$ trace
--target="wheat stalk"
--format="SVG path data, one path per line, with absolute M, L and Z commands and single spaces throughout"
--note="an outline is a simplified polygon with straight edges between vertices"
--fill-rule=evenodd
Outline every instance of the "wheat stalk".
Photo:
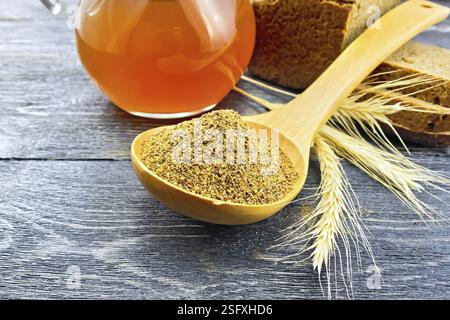
M 357 261 L 360 261 L 360 243 L 364 247 L 374 261 L 372 251 L 362 226 L 359 207 L 355 203 L 351 186 L 344 171 L 340 160 L 334 151 L 329 141 L 324 137 L 320 135 L 315 138 L 314 148 L 320 162 L 320 168 L 322 179 L 316 195 L 318 199 L 318 203 L 315 209 L 293 226 L 292 230 L 280 239 L 280 243 L 276 247 L 292 246 L 301 249 L 294 254 L 280 260 L 290 259 L 301 255 L 306 251 L 311 251 L 310 257 L 313 263 L 313 268 L 317 270 L 320 279 L 323 269 L 326 273 L 328 298 L 331 298 L 331 279 L 330 264 L 332 258 L 338 259 L 342 271 L 342 276 L 348 296 L 352 295 L 352 244 L 356 250 Z M 343 253 L 339 248 L 339 239 L 343 246 Z
M 375 260 L 369 243 L 362 226 L 359 207 L 355 205 L 356 198 L 338 157 L 333 150 L 331 145 L 320 133 L 314 140 L 314 148 L 319 159 L 322 179 L 316 194 L 318 203 L 315 209 L 296 223 L 288 228 L 291 230 L 278 240 L 279 243 L 271 248 L 277 248 L 289 246 L 296 248 L 295 253 L 276 260 L 287 261 L 298 258 L 306 252 L 311 251 L 310 257 L 314 267 L 318 272 L 320 282 L 322 271 L 325 269 L 327 285 L 327 296 L 331 299 L 331 270 L 330 265 L 332 257 L 339 262 L 342 278 L 348 296 L 352 295 L 352 255 L 351 244 L 355 247 L 356 259 L 359 265 L 361 249 L 359 249 L 361 244 L 372 259 L 375 265 Z M 281 104 L 275 104 L 253 95 L 239 88 L 235 88 L 236 92 L 258 103 L 270 111 L 279 108 Z M 344 253 L 342 254 L 338 244 L 339 240 L 342 244 Z M 346 262 L 344 268 L 343 257 Z
M 446 177 L 414 163 L 406 157 L 399 153 L 393 153 L 375 146 L 362 139 L 351 136 L 326 124 L 321 130 L 321 134 L 328 139 L 338 153 L 384 186 L 397 196 L 401 201 L 415 212 L 422 218 L 427 217 L 432 220 L 435 218 L 429 213 L 437 213 L 429 206 L 417 198 L 414 192 L 423 193 L 429 193 L 428 189 L 436 189 L 443 190 L 439 185 L 450 185 L 450 180 Z
M 408 95 L 409 96 L 425 90 L 417 87 L 427 85 L 428 90 L 442 85 L 447 81 L 435 80 L 429 76 L 415 75 L 410 75 L 389 81 L 369 81 L 362 85 L 346 99 L 344 103 L 333 116 L 330 123 L 342 128 L 349 134 L 357 138 L 361 138 L 360 129 L 379 146 L 387 149 L 395 153 L 399 152 L 398 151 L 384 133 L 380 124 L 388 126 L 402 144 L 406 150 L 408 150 L 402 139 L 398 134 L 388 116 L 400 112 L 408 112 L 429 113 L 439 115 L 450 115 L 450 109 L 441 106 L 430 104 L 409 104 L 396 102 L 399 97 L 398 92 L 408 89 L 419 88 Z M 440 134 L 450 134 L 442 131 Z
M 290 231 L 280 238 L 280 243 L 274 247 L 294 246 L 298 249 L 295 253 L 278 260 L 287 260 L 298 257 L 307 251 L 311 251 L 310 257 L 320 276 L 322 270 L 326 270 L 326 275 L 328 286 L 328 297 L 331 297 L 330 270 L 330 262 L 332 257 L 339 260 L 347 292 L 352 283 L 351 244 L 355 246 L 356 257 L 359 262 L 360 244 L 368 252 L 375 264 L 372 251 L 364 231 L 358 208 L 354 203 L 351 188 L 337 154 L 345 158 L 391 191 L 405 204 L 422 217 L 434 218 L 431 213 L 437 214 L 433 209 L 417 198 L 415 193 L 426 192 L 428 187 L 443 190 L 439 185 L 450 186 L 450 179 L 414 163 L 403 155 L 384 134 L 380 123 L 387 125 L 396 133 L 388 115 L 403 111 L 429 113 L 444 115 L 450 114 L 450 109 L 432 105 L 408 105 L 395 102 L 395 92 L 426 84 L 428 88 L 443 84 L 427 77 L 413 75 L 390 81 L 378 81 L 375 76 L 369 78 L 367 84 L 359 87 L 344 103 L 314 141 L 314 146 L 320 162 L 322 179 L 316 196 L 318 200 L 317 208 L 289 228 Z M 279 108 L 283 104 L 276 104 L 255 96 L 239 88 L 234 88 L 237 92 L 271 110 Z M 244 80 L 273 91 L 291 96 L 297 95 L 271 86 L 244 76 Z M 358 129 L 358 124 L 376 144 L 372 145 L 362 137 Z M 346 272 L 343 271 L 342 255 L 337 240 L 342 241 L 346 263 Z M 384 90 L 390 90 L 391 96 L 380 93 Z

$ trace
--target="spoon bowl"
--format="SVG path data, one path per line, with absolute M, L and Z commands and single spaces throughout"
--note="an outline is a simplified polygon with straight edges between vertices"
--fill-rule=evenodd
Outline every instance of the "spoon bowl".
M 306 91 L 281 108 L 261 115 L 247 117 L 243 118 L 252 128 L 259 129 L 277 130 L 280 134 L 280 147 L 290 159 L 297 171 L 299 176 L 292 189 L 284 198 L 276 202 L 262 205 L 249 205 L 226 202 L 194 194 L 158 177 L 143 164 L 141 157 L 141 148 L 144 141 L 164 129 L 163 127 L 149 130 L 139 135 L 132 144 L 131 157 L 133 167 L 142 184 L 157 198 L 171 209 L 195 219 L 218 224 L 234 225 L 254 223 L 269 217 L 290 203 L 300 192 L 306 179 L 311 145 L 321 128 L 331 117 L 347 96 L 384 60 L 408 41 L 427 28 L 445 19 L 450 12 L 449 8 L 425 0 L 408 0 L 382 17 L 379 22 L 380 28 L 370 28 L 355 40 Z
M 142 147 L 143 143 L 153 136 L 158 134 L 163 130 L 170 127 L 160 127 L 148 130 L 138 135 L 132 143 L 131 154 L 132 165 L 142 185 L 165 205 L 169 208 L 191 218 L 202 221 L 211 223 L 227 225 L 237 225 L 254 223 L 266 219 L 279 211 L 291 202 L 298 194 L 302 188 L 307 176 L 307 169 L 308 162 L 305 162 L 303 157 L 294 143 L 280 133 L 280 149 L 284 151 L 289 158 L 297 172 L 298 178 L 295 183 L 291 192 L 282 199 L 273 203 L 262 205 L 249 205 L 222 201 L 215 199 L 198 195 L 182 188 L 161 178 L 148 169 L 144 164 L 142 158 Z M 251 121 L 253 117 L 245 117 L 244 120 L 254 129 L 270 129 L 256 122 Z

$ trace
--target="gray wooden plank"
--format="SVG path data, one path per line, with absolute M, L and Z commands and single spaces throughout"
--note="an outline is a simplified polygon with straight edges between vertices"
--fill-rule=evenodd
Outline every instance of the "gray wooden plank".
M 299 204 L 292 205 L 271 219 L 251 226 L 231 227 L 212 226 L 187 219 L 172 212 L 147 195 L 134 176 L 128 159 L 130 142 L 136 134 L 156 124 L 151 121 L 132 117 L 109 103 L 85 74 L 76 57 L 73 33 L 65 27 L 66 16 L 51 17 L 37 1 L 0 2 L 0 298 L 311 298 L 322 298 L 316 275 L 309 264 L 274 263 L 265 259 L 269 256 L 280 257 L 293 251 L 271 251 L 267 248 L 275 243 L 282 229 L 299 219 Z M 362 273 L 355 274 L 355 297 L 360 298 L 450 298 L 449 224 L 426 226 L 390 194 L 351 166 L 345 165 L 365 211 L 370 213 L 364 219 L 373 236 L 370 240 L 385 281 L 380 290 L 367 289 L 370 261 L 364 256 Z M 450 161 L 447 149 L 413 148 L 413 158 L 432 169 L 448 172 Z M 420 35 L 419 40 L 450 48 L 449 24 L 449 20 Z M 221 107 L 232 107 L 245 114 L 261 111 L 256 105 L 232 93 L 221 103 Z M 318 182 L 317 162 L 313 159 L 313 168 L 302 196 L 311 195 Z M 438 193 L 445 203 L 434 202 L 438 211 L 448 216 L 449 195 Z M 272 100 L 287 101 L 284 97 L 266 93 L 251 86 L 241 84 L 253 92 Z M 81 287 L 68 282 L 70 273 L 80 268 Z M 339 297 L 346 296 L 341 283 Z M 311 200 L 304 200 L 301 205 L 312 205 Z
M 249 226 L 229 227 L 209 225 L 188 219 L 170 211 L 149 196 L 136 180 L 128 160 L 120 161 L 0 161 L 0 184 L 2 188 L 0 195 L 0 297 L 45 298 L 256 298 L 322 298 L 317 275 L 306 262 L 296 266 L 289 263 L 274 263 L 264 258 L 292 254 L 292 249 L 277 251 L 268 249 L 281 234 L 281 230 L 289 226 L 299 218 L 300 203 L 293 204 L 271 219 Z M 372 235 L 370 239 L 384 279 L 381 290 L 367 289 L 368 278 L 371 274 L 370 262 L 364 254 L 362 273 L 355 271 L 354 291 L 356 298 L 450 298 L 450 257 L 450 225 L 445 223 L 428 227 L 382 188 L 353 168 L 346 166 L 365 212 L 375 212 L 364 219 Z M 301 197 L 311 196 L 318 182 L 317 162 L 314 162 L 311 174 Z M 67 285 L 69 270 L 81 269 L 81 284 L 78 289 Z M 434 170 L 443 170 L 449 164 L 444 157 L 430 164 Z M 449 212 L 446 204 L 436 203 L 437 209 Z M 339 297 L 346 297 L 341 283 Z M 311 199 L 300 202 L 304 205 L 312 205 Z M 417 161 L 429 162 L 429 158 L 423 157 Z

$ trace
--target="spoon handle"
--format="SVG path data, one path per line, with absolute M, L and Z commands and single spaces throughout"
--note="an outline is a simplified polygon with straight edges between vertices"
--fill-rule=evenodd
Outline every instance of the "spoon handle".
M 354 41 L 316 81 L 304 92 L 285 106 L 273 112 L 269 112 L 263 121 L 278 129 L 286 135 L 304 152 L 308 152 L 314 137 L 322 125 L 326 123 L 336 111 L 346 97 L 382 62 L 394 52 L 415 36 L 429 27 L 445 19 L 450 13 L 449 8 L 425 0 L 410 0 L 397 7 L 382 17 L 378 23 L 378 27 L 372 26 Z

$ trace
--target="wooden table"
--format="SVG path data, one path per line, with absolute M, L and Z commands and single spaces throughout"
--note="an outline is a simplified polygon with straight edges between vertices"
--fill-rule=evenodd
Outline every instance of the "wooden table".
M 277 299 L 322 298 L 317 274 L 308 262 L 297 265 L 290 263 L 275 263 L 269 259 L 292 253 L 292 248 L 281 251 L 267 249 L 275 244 L 283 229 L 299 219 L 301 206 L 313 206 L 311 199 L 290 206 L 272 218 L 254 225 L 234 227 L 208 225 L 181 216 L 168 209 L 149 196 L 137 180 L 131 168 L 129 156 L 130 143 L 138 133 L 154 125 L 148 120 L 130 116 L 108 102 L 86 75 L 78 61 L 75 49 L 73 32 L 66 27 L 67 14 L 51 17 L 38 1 L 0 1 L 0 298 L 127 298 L 138 299 L 183 298 L 273 298 Z M 374 299 L 387 298 L 450 298 L 450 227 L 445 223 L 427 226 L 387 191 L 347 163 L 345 168 L 366 213 L 364 221 L 372 234 L 370 241 L 384 281 L 380 286 L 373 285 L 371 261 L 363 253 L 362 270 L 354 275 L 354 298 Z M 450 157 L 447 149 L 412 148 L 412 158 L 431 169 L 449 173 Z M 420 35 L 421 40 L 450 48 L 450 20 Z M 232 92 L 220 105 L 237 108 L 243 114 L 260 112 L 262 108 Z M 319 182 L 318 161 L 313 158 L 311 173 L 301 197 L 312 195 Z M 443 203 L 428 198 L 442 214 L 449 216 L 450 195 L 437 192 Z M 268 94 L 247 84 L 239 85 L 273 101 L 287 101 L 283 97 Z M 339 297 L 346 298 L 345 292 L 340 284 Z

